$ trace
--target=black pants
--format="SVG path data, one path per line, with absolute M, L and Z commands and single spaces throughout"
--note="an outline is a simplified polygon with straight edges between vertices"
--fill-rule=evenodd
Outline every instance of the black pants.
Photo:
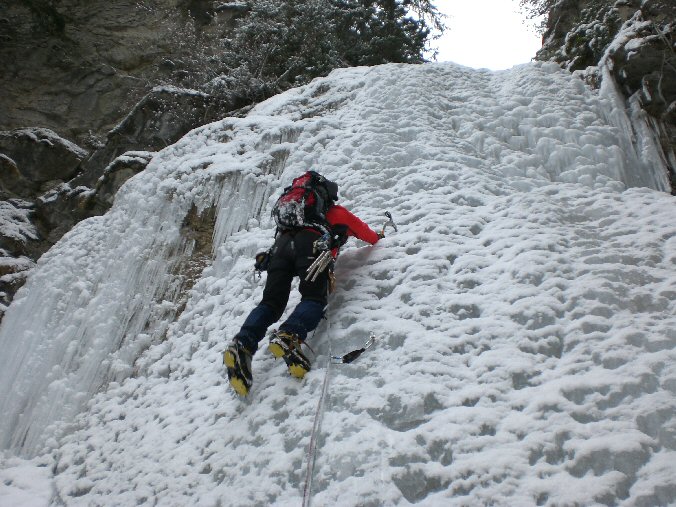
M 301 301 L 279 329 L 297 334 L 304 341 L 308 333 L 316 328 L 321 320 L 327 302 L 328 288 L 328 271 L 321 272 L 314 282 L 304 280 L 307 269 L 315 259 L 313 248 L 313 242 L 321 236 L 317 233 L 308 229 L 280 234 L 273 245 L 270 263 L 267 270 L 267 278 L 262 300 L 250 313 L 236 337 L 240 341 L 254 353 L 259 343 L 263 338 L 268 327 L 278 320 L 283 314 L 289 299 L 292 281 L 296 275 L 300 278 L 299 289 Z
M 307 269 L 316 258 L 313 252 L 313 242 L 321 236 L 317 233 L 309 230 L 302 230 L 297 232 L 287 232 L 279 235 L 272 249 L 272 256 L 267 272 L 267 279 L 263 295 L 262 302 L 272 307 L 276 313 L 276 321 L 281 316 L 288 302 L 292 280 L 296 276 L 300 277 L 299 291 L 303 299 L 317 302 L 325 306 L 327 302 L 328 286 L 328 276 L 327 271 L 321 272 L 314 282 L 306 281 L 305 278 Z

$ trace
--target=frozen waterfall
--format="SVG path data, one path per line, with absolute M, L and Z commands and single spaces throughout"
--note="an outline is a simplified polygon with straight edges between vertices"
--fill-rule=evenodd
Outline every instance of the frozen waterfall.
M 149 167 L 144 180 L 132 180 L 119 195 L 112 210 L 104 216 L 92 218 L 80 224 L 44 256 L 7 314 L 0 330 L 0 414 L 0 445 L 30 456 L 42 451 L 47 441 L 64 430 L 59 426 L 70 422 L 85 406 L 92 396 L 112 382 L 118 382 L 132 374 L 134 362 L 149 345 L 162 340 L 185 299 L 186 291 L 204 266 L 210 263 L 212 252 L 196 252 L 195 229 L 206 228 L 208 246 L 222 243 L 225 238 L 258 217 L 269 193 L 268 184 L 282 170 L 286 154 L 282 146 L 290 134 L 283 126 L 259 132 L 254 121 L 229 124 L 224 122 L 202 141 L 214 152 L 194 159 L 191 144 L 176 144 L 170 158 L 180 157 L 180 169 L 167 162 L 166 152 L 158 155 Z M 229 155 L 217 149 L 224 137 L 241 129 L 252 134 L 249 157 L 262 169 L 257 173 L 223 166 Z
M 676 274 L 676 203 L 667 190 L 663 161 L 649 135 L 609 85 L 598 93 L 552 63 L 533 63 L 497 73 L 444 64 L 343 69 L 259 104 L 244 118 L 223 120 L 196 130 L 160 153 L 121 189 L 109 214 L 82 222 L 45 255 L 10 308 L 0 329 L 0 441 L 7 450 L 0 467 L 0 496 L 32 495 L 33 505 L 301 505 L 313 422 L 325 377 L 329 380 L 312 484 L 312 505 L 661 505 L 676 502 Z M 300 383 L 262 349 L 253 359 L 254 383 L 250 397 L 241 401 L 230 391 L 221 362 L 222 349 L 263 292 L 251 277 L 253 254 L 270 246 L 273 230 L 268 211 L 279 189 L 309 167 L 340 183 L 340 201 L 375 228 L 389 209 L 401 229 L 371 248 L 351 240 L 337 261 L 338 290 L 331 298 L 327 319 L 311 339 L 316 355 L 312 372 Z M 361 346 L 373 330 L 377 344 L 353 364 L 327 368 L 328 355 Z M 34 469 L 36 489 L 26 488 L 16 477 L 25 469 Z

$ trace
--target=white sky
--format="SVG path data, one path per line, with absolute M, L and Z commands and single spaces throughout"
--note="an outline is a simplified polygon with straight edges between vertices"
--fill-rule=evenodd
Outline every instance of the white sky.
M 530 24 L 524 24 L 524 16 L 519 13 L 518 0 L 436 0 L 435 4 L 440 12 L 448 16 L 445 21 L 447 30 L 443 38 L 435 41 L 439 51 L 437 61 L 451 61 L 470 67 L 497 70 L 507 69 L 517 64 L 529 62 L 541 45 L 541 37 L 535 34 Z

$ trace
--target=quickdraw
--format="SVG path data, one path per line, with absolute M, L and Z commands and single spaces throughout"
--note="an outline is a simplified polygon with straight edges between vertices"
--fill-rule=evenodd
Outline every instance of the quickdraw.
M 335 364 L 349 364 L 355 360 L 367 350 L 375 344 L 376 338 L 375 334 L 372 332 L 368 340 L 363 347 L 352 351 L 345 354 L 341 356 L 331 356 L 331 362 Z

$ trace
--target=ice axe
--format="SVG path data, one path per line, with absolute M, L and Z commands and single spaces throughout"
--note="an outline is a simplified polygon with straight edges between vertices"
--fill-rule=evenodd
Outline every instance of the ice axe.
M 382 237 L 384 237 L 385 230 L 387 226 L 391 226 L 397 233 L 398 229 L 396 225 L 393 220 L 391 213 L 387 211 L 386 210 L 385 215 L 388 219 L 388 221 L 383 224 L 380 235 Z

